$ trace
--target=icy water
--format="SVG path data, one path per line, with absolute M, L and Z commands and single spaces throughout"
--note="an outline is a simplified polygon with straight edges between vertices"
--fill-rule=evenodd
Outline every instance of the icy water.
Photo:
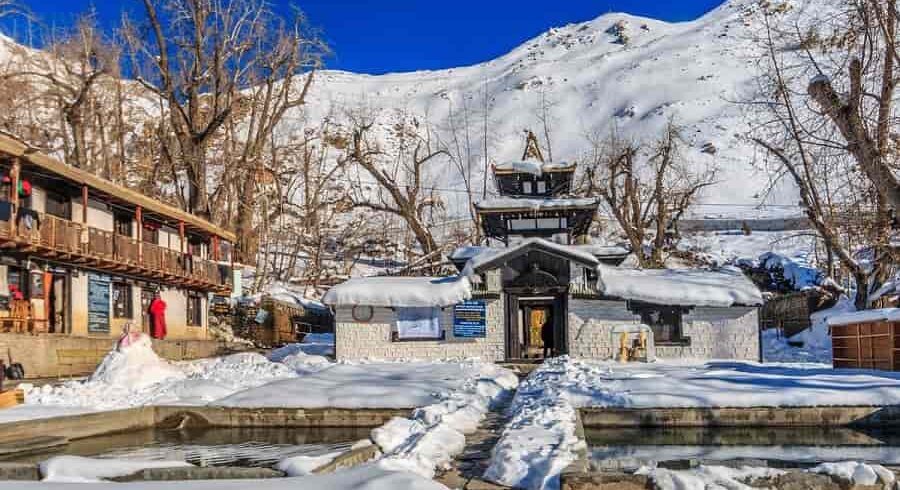
M 342 428 L 304 429 L 294 428 L 214 428 L 208 429 L 166 431 L 157 429 L 151 429 L 89 438 L 75 441 L 54 451 L 31 454 L 11 460 L 23 462 L 39 462 L 56 455 L 72 455 L 103 458 L 146 460 L 181 460 L 200 466 L 270 467 L 284 458 L 301 455 L 315 456 L 349 449 L 358 440 L 368 438 L 370 429 Z
M 740 428 L 645 428 L 597 429 L 585 431 L 592 470 L 633 470 L 643 466 L 659 466 L 673 468 L 685 468 L 703 464 L 710 464 L 767 466 L 781 468 L 793 468 L 813 466 L 820 463 L 852 460 L 891 465 L 900 465 L 900 429 L 882 429 L 878 430 L 816 427 L 812 428 L 765 428 L 744 427 Z

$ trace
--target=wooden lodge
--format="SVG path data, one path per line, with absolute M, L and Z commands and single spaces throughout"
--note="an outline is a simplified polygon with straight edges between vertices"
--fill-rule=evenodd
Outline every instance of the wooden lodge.
M 167 304 L 168 333 L 172 339 L 207 339 L 207 308 L 212 295 L 228 295 L 232 292 L 233 272 L 231 248 L 235 235 L 191 214 L 58 161 L 5 134 L 0 134 L 0 317 L 0 332 L 60 333 L 78 336 L 118 336 L 125 323 L 148 328 L 147 306 L 157 291 Z
M 831 317 L 827 320 L 832 340 L 833 368 L 874 369 L 892 371 L 900 371 L 900 310 L 893 308 L 868 310 Z

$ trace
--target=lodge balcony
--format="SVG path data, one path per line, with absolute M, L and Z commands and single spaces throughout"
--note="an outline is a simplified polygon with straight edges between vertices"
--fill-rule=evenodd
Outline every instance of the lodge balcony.
M 43 213 L 28 210 L 29 220 L 21 216 L 14 223 L 9 202 L 0 202 L 0 249 L 14 250 L 52 261 L 105 271 L 115 274 L 127 275 L 165 284 L 178 286 L 190 289 L 227 294 L 232 290 L 231 267 L 147 242 L 140 242 L 136 239 Z

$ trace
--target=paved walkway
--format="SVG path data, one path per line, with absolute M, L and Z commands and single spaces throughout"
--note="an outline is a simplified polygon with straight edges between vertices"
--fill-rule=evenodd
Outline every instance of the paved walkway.
M 466 436 L 466 448 L 453 462 L 450 469 L 439 475 L 436 480 L 451 489 L 478 490 L 495 490 L 509 488 L 485 481 L 481 479 L 488 467 L 490 461 L 492 449 L 499 440 L 503 430 L 512 414 L 508 413 L 508 409 L 515 395 L 514 392 L 494 406 L 476 432 Z M 525 372 L 517 370 L 520 379 L 524 379 L 536 365 Z

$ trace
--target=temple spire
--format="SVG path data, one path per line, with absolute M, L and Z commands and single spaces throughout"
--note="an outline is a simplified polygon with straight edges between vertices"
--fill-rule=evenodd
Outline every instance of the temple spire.
M 530 130 L 526 130 L 526 141 L 525 148 L 522 159 L 524 161 L 531 159 L 535 159 L 543 163 L 545 162 L 540 147 L 538 140 L 534 133 Z

